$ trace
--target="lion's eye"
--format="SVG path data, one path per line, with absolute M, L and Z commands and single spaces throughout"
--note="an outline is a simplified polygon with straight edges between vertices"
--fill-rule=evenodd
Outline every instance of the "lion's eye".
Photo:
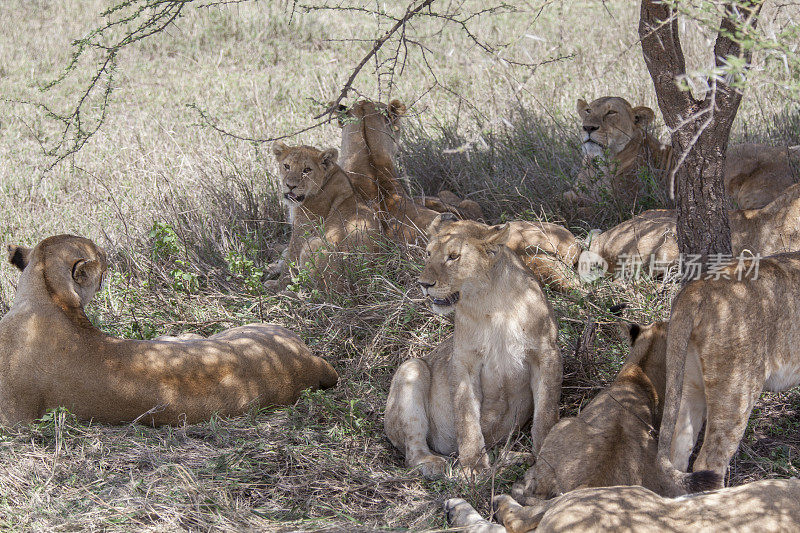
M 460 254 L 456 253 L 450 253 L 448 256 L 448 260 L 452 261 L 457 260 L 460 256 Z
M 617 114 L 617 111 L 613 110 L 609 110 L 606 114 L 606 116 L 612 116 Z
M 305 167 L 303 170 L 303 173 L 306 174 L 310 173 L 313 170 L 309 167 Z
M 289 164 L 285 164 L 283 165 L 285 170 L 290 170 L 290 166 Z

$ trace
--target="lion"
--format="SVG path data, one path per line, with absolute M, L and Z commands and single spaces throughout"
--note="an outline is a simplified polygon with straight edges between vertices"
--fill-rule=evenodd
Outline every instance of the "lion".
M 534 531 L 538 533 L 573 532 L 577 533 L 631 531 L 651 533 L 690 531 L 700 533 L 731 531 L 742 533 L 779 533 L 798 530 L 797 519 L 800 514 L 800 479 L 766 479 L 735 487 L 672 498 L 663 497 L 641 486 L 624 486 L 582 489 L 573 491 L 554 499 L 523 507 L 506 494 L 494 498 L 495 515 L 505 526 L 495 524 L 483 519 L 471 505 L 461 498 L 448 499 L 444 505 L 451 527 L 458 527 L 466 533 L 523 533 Z
M 304 389 L 331 388 L 339 378 L 332 366 L 312 353 L 296 334 L 277 325 L 253 324 L 229 329 L 203 340 L 188 336 L 167 340 L 129 340 L 112 337 L 92 325 L 83 310 L 100 288 L 107 268 L 107 253 L 88 239 L 71 235 L 59 235 L 46 238 L 33 248 L 14 245 L 8 247 L 10 262 L 22 271 L 13 305 L 0 322 L 0 424 L 7 426 L 29 423 L 56 407 L 64 406 L 80 418 L 115 424 L 135 421 L 153 425 L 192 423 L 207 420 L 215 414 L 230 416 L 244 413 L 252 406 L 293 404 Z
M 427 245 L 428 259 L 418 280 L 434 311 L 440 314 L 455 312 L 455 332 L 424 358 L 408 360 L 399 367 L 392 380 L 385 410 L 385 431 L 392 444 L 404 453 L 407 466 L 418 469 L 427 478 L 442 476 L 447 463 L 443 456 L 457 453 L 464 473 L 477 473 L 489 467 L 487 449 L 508 437 L 513 430 L 526 424 L 532 415 L 531 437 L 533 449 L 538 451 L 547 433 L 557 420 L 562 372 L 562 360 L 557 341 L 558 330 L 553 311 L 539 284 L 515 254 L 501 243 L 508 240 L 509 226 L 503 226 L 480 238 L 457 234 L 435 235 Z
M 688 282 L 673 300 L 667 339 L 666 365 L 667 371 L 666 390 L 658 453 L 658 463 L 663 472 L 678 481 L 685 479 L 690 457 L 702 425 L 706 423 L 703 443 L 693 465 L 694 472 L 707 470 L 716 474 L 716 486 L 721 486 L 726 469 L 742 438 L 755 402 L 763 390 L 782 391 L 800 384 L 800 356 L 797 351 L 798 338 L 796 325 L 800 314 L 800 251 L 732 264 L 711 276 Z
M 637 276 L 640 271 L 651 274 L 655 277 L 663 276 L 667 269 L 677 264 L 679 253 L 677 241 L 676 215 L 674 210 L 647 210 L 616 226 L 603 232 L 593 230 L 588 237 L 589 242 L 588 251 L 603 259 L 608 273 L 624 278 Z M 581 255 L 580 261 L 589 260 L 590 254 Z
M 329 289 L 341 286 L 341 253 L 358 250 L 375 251 L 376 239 L 381 233 L 381 227 L 374 211 L 355 191 L 348 176 L 337 163 L 338 152 L 335 148 L 322 151 L 309 146 L 289 146 L 279 141 L 273 145 L 273 152 L 279 164 L 284 201 L 287 206 L 292 227 L 292 233 L 282 261 L 272 267 L 272 271 L 279 273 L 279 279 L 268 284 L 269 288 L 276 289 L 284 287 L 297 269 L 310 268 L 313 277 Z
M 654 189 L 664 197 L 672 188 L 669 175 L 676 163 L 671 146 L 663 144 L 646 129 L 655 117 L 653 110 L 645 106 L 632 107 L 625 99 L 618 97 L 601 97 L 588 104 L 582 98 L 577 101 L 577 111 L 582 120 L 582 139 L 583 167 L 577 176 L 574 188 L 563 195 L 567 200 L 585 207 L 597 203 L 605 193 L 627 205 L 641 198 L 645 192 L 639 175 L 642 168 L 652 169 L 655 178 Z M 725 188 L 730 197 L 740 209 L 753 209 L 763 207 L 773 200 L 787 187 L 798 181 L 797 170 L 800 165 L 800 147 L 773 147 L 751 143 L 730 146 L 727 152 L 724 171 Z
M 507 240 L 502 243 L 518 256 L 541 284 L 562 292 L 578 288 L 578 284 L 574 274 L 574 268 L 580 253 L 580 246 L 572 233 L 562 226 L 542 221 L 512 221 L 507 223 L 509 231 Z M 487 235 L 499 231 L 500 226 L 491 226 L 472 220 L 457 220 L 453 214 L 445 213 L 436 218 L 427 228 L 428 234 L 441 236 L 456 235 L 480 239 Z
M 662 321 L 646 326 L 631 323 L 627 329 L 631 347 L 629 356 L 613 383 L 601 392 L 575 417 L 560 420 L 547 436 L 533 466 L 526 473 L 523 480 L 513 485 L 512 496 L 522 502 L 523 498 L 546 499 L 580 488 L 625 485 L 640 485 L 659 494 L 703 491 L 714 478 L 707 473 L 697 473 L 682 479 L 678 487 L 673 478 L 664 476 L 656 466 L 657 434 L 661 419 L 661 406 L 665 392 L 666 370 L 665 366 L 667 323 Z
M 340 104 L 338 119 L 342 132 L 341 156 L 343 169 L 348 173 L 355 189 L 362 197 L 381 217 L 382 224 L 389 235 L 403 242 L 416 242 L 435 216 L 442 212 L 451 212 L 462 218 L 483 218 L 483 213 L 478 204 L 471 200 L 462 200 L 449 191 L 442 191 L 438 197 L 410 198 L 405 191 L 396 172 L 396 158 L 399 148 L 397 141 L 401 126 L 401 118 L 406 112 L 406 106 L 398 100 L 392 100 L 388 105 L 361 99 L 349 108 Z
M 588 251 L 600 256 L 607 264 L 609 273 L 636 276 L 636 268 L 657 277 L 678 264 L 679 254 L 677 239 L 677 216 L 675 210 L 648 210 L 604 232 L 590 232 Z M 759 254 L 764 256 L 800 250 L 800 226 L 797 222 L 800 218 L 800 183 L 787 188 L 774 200 L 762 208 L 745 210 L 741 209 L 728 211 L 733 256 L 744 254 Z M 582 256 L 580 260 L 590 260 L 588 256 Z M 622 265 L 623 261 L 627 261 L 629 265 Z

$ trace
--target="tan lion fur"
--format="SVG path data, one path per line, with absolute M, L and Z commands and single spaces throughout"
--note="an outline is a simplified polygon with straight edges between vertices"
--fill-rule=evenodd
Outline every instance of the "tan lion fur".
M 557 342 L 557 325 L 551 307 L 538 283 L 516 255 L 500 243 L 507 239 L 509 227 L 500 227 L 480 239 L 457 235 L 433 236 L 427 248 L 429 255 L 419 281 L 437 313 L 455 312 L 455 333 L 424 358 L 406 361 L 398 369 L 392 381 L 385 411 L 385 430 L 390 440 L 404 455 L 408 466 L 418 468 L 425 477 L 442 475 L 446 465 L 445 455 L 458 453 L 460 463 L 468 473 L 489 467 L 487 449 L 508 437 L 513 430 L 526 424 L 533 414 L 531 432 L 533 449 L 538 450 L 547 433 L 557 420 L 562 372 L 562 361 Z
M 688 282 L 673 300 L 668 332 L 666 362 L 667 372 L 666 391 L 658 454 L 659 465 L 665 473 L 676 479 L 686 476 L 690 456 L 704 420 L 706 425 L 703 443 L 695 460 L 693 470 L 715 472 L 720 485 L 729 462 L 738 447 L 754 405 L 762 391 L 783 391 L 800 384 L 800 330 L 796 327 L 800 314 L 800 251 L 762 258 L 758 263 L 757 274 L 732 266 L 724 270 L 720 279 L 703 279 Z M 755 269 L 751 261 L 743 266 Z
M 269 288 L 280 289 L 288 283 L 291 272 L 286 262 L 298 269 L 308 268 L 312 269 L 312 276 L 330 289 L 341 286 L 342 263 L 341 254 L 356 250 L 373 251 L 381 231 L 380 224 L 373 209 L 354 191 L 348 176 L 337 164 L 337 151 L 333 149 L 323 151 L 307 146 L 290 147 L 280 141 L 273 144 L 273 152 L 278 162 L 284 203 L 288 206 L 292 232 L 288 247 L 285 251 L 283 264 L 278 267 L 280 278 L 269 284 Z
M 734 531 L 738 533 L 778 533 L 798 531 L 797 518 L 800 514 L 800 479 L 765 479 L 740 486 L 673 498 L 665 498 L 641 486 L 626 486 L 579 489 L 554 499 L 523 507 L 506 494 L 495 497 L 496 517 L 504 526 L 485 521 L 464 499 L 456 498 L 445 501 L 449 524 L 466 533 L 526 533 L 533 530 L 539 533 L 586 533 L 630 531 L 640 533 L 688 532 L 697 533 L 715 533 L 721 531 Z
M 614 273 L 623 259 L 641 264 L 642 271 L 658 273 L 665 267 L 677 265 L 679 255 L 677 240 L 676 215 L 675 210 L 648 210 L 604 232 L 592 234 L 588 250 L 601 256 L 608 264 L 609 274 Z M 784 190 L 777 198 L 767 205 L 758 209 L 728 211 L 733 255 L 737 256 L 750 253 L 764 256 L 800 250 L 800 184 L 795 184 Z M 658 265 L 650 264 L 653 257 L 657 257 Z
M 540 283 L 560 291 L 579 288 L 574 271 L 580 252 L 580 246 L 572 233 L 562 226 L 542 221 L 508 221 L 508 238 L 502 243 L 515 253 L 531 271 Z M 428 228 L 428 234 L 442 236 L 455 235 L 480 239 L 499 230 L 501 226 L 489 226 L 480 222 L 469 220 L 457 220 L 452 216 L 444 214 L 434 220 Z
M 561 419 L 549 432 L 536 459 L 536 463 L 526 472 L 524 479 L 514 485 L 512 495 L 521 502 L 524 497 L 547 499 L 580 488 L 625 485 L 641 485 L 658 493 L 664 493 L 672 487 L 672 481 L 661 476 L 655 461 L 657 450 L 657 430 L 660 424 L 659 407 L 664 395 L 665 381 L 666 322 L 658 322 L 649 326 L 630 325 L 629 331 L 632 344 L 629 356 L 613 383 L 602 391 L 574 417 Z
M 13 306 L 0 321 L 0 423 L 7 425 L 31 422 L 53 407 L 65 406 L 80 418 L 109 423 L 138 421 L 151 425 L 191 423 L 207 420 L 215 413 L 226 416 L 241 414 L 253 406 L 293 403 L 305 388 L 331 388 L 338 380 L 337 372 L 324 360 L 314 355 L 296 334 L 276 325 L 254 324 L 230 329 L 202 340 L 191 334 L 170 340 L 127 340 L 108 336 L 89 322 L 83 308 L 99 289 L 107 267 L 106 252 L 87 239 L 66 234 L 45 239 L 33 249 L 9 245 L 10 262 L 22 270 Z
M 576 108 L 582 122 L 582 137 L 583 167 L 577 176 L 574 188 L 564 194 L 567 200 L 589 207 L 600 200 L 603 192 L 629 205 L 642 196 L 642 184 L 638 175 L 641 168 L 650 168 L 655 175 L 659 190 L 663 193 L 669 192 L 670 184 L 669 174 L 676 162 L 671 146 L 663 144 L 646 129 L 656 115 L 651 109 L 643 106 L 633 107 L 622 97 L 602 97 L 588 103 L 579 98 Z M 739 209 L 753 209 L 763 207 L 773 200 L 787 187 L 798 181 L 798 168 L 800 164 L 800 147 L 773 147 L 757 144 L 729 145 L 726 157 L 724 172 L 725 186 L 728 195 Z M 595 169 L 592 163 L 597 157 L 610 159 Z
M 481 218 L 483 214 L 478 204 L 470 200 L 462 200 L 445 190 L 440 197 L 424 197 L 418 200 L 408 196 L 398 177 L 395 160 L 399 147 L 397 141 L 401 127 L 401 118 L 406 112 L 406 106 L 398 100 L 392 100 L 388 105 L 361 99 L 350 107 L 340 106 L 339 124 L 342 129 L 341 157 L 342 167 L 349 175 L 354 188 L 379 215 L 383 226 L 388 235 L 403 242 L 416 242 L 439 212 L 452 212 L 463 218 Z

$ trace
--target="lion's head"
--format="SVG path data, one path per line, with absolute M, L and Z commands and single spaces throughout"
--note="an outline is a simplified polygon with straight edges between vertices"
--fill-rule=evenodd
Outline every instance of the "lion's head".
M 273 145 L 273 152 L 279 164 L 279 169 L 284 200 L 290 208 L 302 204 L 306 199 L 310 199 L 319 194 L 325 183 L 326 178 L 336 166 L 338 155 L 337 150 L 332 148 L 324 151 L 308 146 L 297 146 L 291 147 L 279 141 Z
M 440 314 L 446 314 L 454 310 L 456 305 L 462 299 L 462 294 L 488 284 L 490 273 L 503 242 L 508 236 L 508 225 L 490 227 L 480 232 L 469 226 L 463 227 L 460 232 L 452 225 L 448 225 L 442 232 L 433 236 L 426 247 L 427 257 L 425 267 L 418 280 L 424 294 L 430 298 L 433 311 Z M 434 229 L 445 215 L 439 215 L 430 225 Z
M 54 300 L 63 307 L 76 308 L 85 306 L 100 289 L 108 265 L 105 251 L 88 239 L 71 235 L 58 235 L 43 240 L 34 248 L 15 245 L 8 245 L 9 262 L 24 272 L 20 284 L 27 283 L 27 279 L 39 278 L 43 280 L 45 288 Z
M 651 123 L 654 118 L 654 113 L 650 108 L 643 106 L 633 108 L 626 99 L 618 97 L 601 97 L 588 104 L 582 98 L 577 101 L 577 111 L 582 120 L 582 153 L 589 157 L 603 156 L 606 150 L 611 157 L 618 155 L 628 144 L 631 140 L 644 138 L 647 125 Z
M 399 148 L 397 141 L 397 136 L 400 130 L 401 117 L 406 113 L 406 107 L 401 101 L 394 99 L 388 105 L 367 100 L 360 100 L 349 108 L 343 105 L 339 106 L 338 122 L 342 130 L 342 153 L 349 155 L 368 148 L 371 152 L 387 155 L 394 161 Z M 363 145 L 368 142 L 368 146 Z

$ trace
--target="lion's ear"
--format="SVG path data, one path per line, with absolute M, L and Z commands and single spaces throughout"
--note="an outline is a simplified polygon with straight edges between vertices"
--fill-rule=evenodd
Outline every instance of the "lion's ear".
M 445 212 L 438 215 L 431 221 L 426 229 L 426 233 L 431 236 L 438 234 L 441 231 L 452 223 L 458 220 L 455 214 L 449 212 Z
M 84 286 L 92 284 L 92 282 L 102 276 L 102 267 L 98 261 L 94 260 L 79 260 L 73 265 L 72 272 L 72 279 L 79 285 Z
M 286 144 L 280 141 L 273 142 L 272 149 L 273 153 L 279 162 L 285 157 L 286 153 L 289 148 Z
M 15 266 L 21 271 L 25 269 L 29 262 L 29 260 L 32 249 L 24 246 L 16 245 L 7 245 L 8 259 L 11 264 Z
M 399 119 L 405 114 L 407 110 L 406 105 L 399 101 L 400 100 L 395 99 L 390 102 L 388 108 L 388 115 L 391 123 L 395 126 Z
M 330 148 L 321 153 L 320 158 L 320 163 L 326 170 L 330 170 L 337 162 L 338 158 L 338 151 L 334 148 Z
M 585 110 L 589 108 L 588 104 L 585 100 L 581 99 L 577 99 L 576 109 L 577 113 L 582 116 L 583 115 Z
M 502 245 L 503 246 L 507 241 L 510 234 L 510 227 L 509 223 L 504 223 L 506 224 L 492 227 L 490 233 L 483 241 L 486 252 L 490 255 L 496 255 Z
M 633 109 L 634 120 L 636 124 L 642 127 L 646 127 L 648 125 L 654 120 L 655 116 L 653 110 L 648 107 L 644 106 L 640 106 Z
M 628 326 L 628 333 L 630 345 L 633 346 L 637 339 L 641 333 L 641 326 L 636 323 L 630 323 Z

